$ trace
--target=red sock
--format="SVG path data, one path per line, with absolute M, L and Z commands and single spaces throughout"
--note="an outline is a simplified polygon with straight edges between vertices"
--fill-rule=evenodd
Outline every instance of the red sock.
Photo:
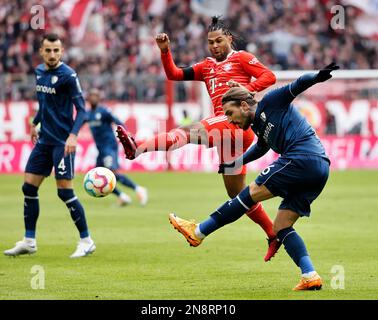
M 247 216 L 257 224 L 260 225 L 267 235 L 269 239 L 276 237 L 275 233 L 273 231 L 273 223 L 271 219 L 267 214 L 261 203 L 260 202 L 251 207 L 250 209 L 246 214 Z
M 165 151 L 177 149 L 187 144 L 188 142 L 188 137 L 185 131 L 181 129 L 174 129 L 169 132 L 167 132 L 155 135 L 153 138 L 142 141 L 137 142 L 138 147 L 137 148 L 137 155 L 145 152 L 156 151 Z

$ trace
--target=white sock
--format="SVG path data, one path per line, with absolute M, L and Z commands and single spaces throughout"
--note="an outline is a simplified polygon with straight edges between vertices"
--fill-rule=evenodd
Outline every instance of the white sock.
M 126 194 L 122 192 L 119 196 L 119 198 L 123 200 L 125 202 L 131 202 L 131 200 L 130 196 L 129 196 Z
M 37 239 L 33 238 L 24 237 L 24 241 L 28 243 L 29 244 L 34 245 L 36 244 L 36 240 Z
M 316 271 L 312 271 L 307 273 L 302 274 L 302 277 L 306 278 L 310 278 L 317 274 L 317 273 Z
M 148 190 L 144 187 L 138 185 L 135 190 L 136 193 L 143 192 L 147 191 Z
M 88 243 L 91 243 L 93 241 L 89 235 L 88 237 L 82 238 L 81 237 L 80 241 Z
M 199 226 L 198 224 L 195 230 L 195 233 L 196 237 L 200 239 L 204 239 L 206 236 L 200 231 Z

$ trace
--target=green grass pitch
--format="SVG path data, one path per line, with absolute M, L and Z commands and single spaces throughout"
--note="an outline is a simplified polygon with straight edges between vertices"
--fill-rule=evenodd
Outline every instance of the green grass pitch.
M 298 282 L 300 273 L 282 247 L 273 261 L 267 263 L 263 261 L 267 246 L 263 231 L 245 216 L 211 235 L 197 248 L 191 248 L 184 239 L 168 222 L 168 213 L 173 212 L 182 217 L 202 220 L 226 200 L 221 176 L 214 173 L 134 173 L 129 175 L 136 181 L 149 188 L 150 200 L 145 208 L 140 207 L 133 194 L 134 202 L 127 207 L 118 208 L 112 195 L 105 198 L 95 199 L 85 194 L 81 185 L 82 175 L 75 178 L 75 190 L 84 205 L 91 234 L 96 243 L 97 249 L 93 255 L 79 259 L 70 259 L 69 255 L 75 250 L 78 235 L 65 206 L 56 195 L 55 181 L 50 176 L 40 188 L 40 205 L 41 209 L 37 232 L 39 250 L 36 255 L 13 258 L 0 255 L 0 300 L 9 299 L 202 299 L 378 299 L 378 274 L 377 261 L 378 227 L 378 171 L 344 171 L 332 172 L 326 188 L 313 205 L 311 219 L 303 218 L 296 224 L 296 229 L 304 239 L 317 270 L 324 279 L 323 290 L 314 292 L 292 292 L 292 287 Z M 21 191 L 22 175 L 0 175 L 0 252 L 11 247 L 23 236 L 23 200 Z M 44 289 L 32 289 L 33 276 L 32 266 L 42 266 L 45 273 Z M 273 219 L 280 199 L 271 199 L 263 204 Z M 257 173 L 250 173 L 247 181 L 252 181 Z M 344 289 L 335 287 L 342 285 L 344 275 Z

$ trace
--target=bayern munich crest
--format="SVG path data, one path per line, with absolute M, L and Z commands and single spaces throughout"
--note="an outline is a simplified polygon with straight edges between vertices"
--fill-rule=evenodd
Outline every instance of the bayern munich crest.
M 232 64 L 230 63 L 228 63 L 224 65 L 223 68 L 224 70 L 228 72 L 229 71 L 232 69 Z

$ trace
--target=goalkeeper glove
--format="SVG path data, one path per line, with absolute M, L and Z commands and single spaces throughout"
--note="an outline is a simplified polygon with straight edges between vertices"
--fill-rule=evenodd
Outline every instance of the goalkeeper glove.
M 331 78 L 332 78 L 331 72 L 340 68 L 335 62 L 333 62 L 320 70 L 316 76 L 316 82 L 323 82 Z

